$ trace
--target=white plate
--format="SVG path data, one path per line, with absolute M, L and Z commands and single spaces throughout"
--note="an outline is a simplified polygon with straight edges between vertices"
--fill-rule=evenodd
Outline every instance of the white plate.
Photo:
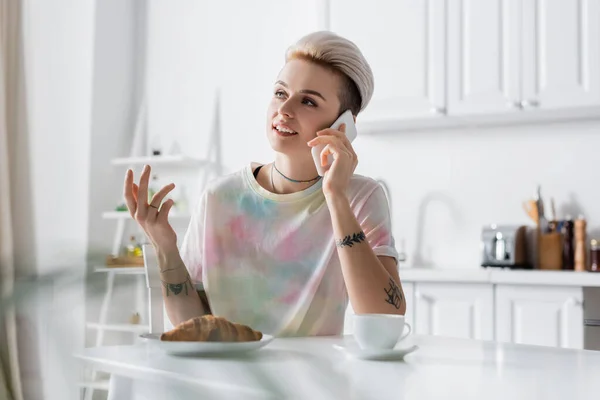
M 356 345 L 334 345 L 333 347 L 345 353 L 350 357 L 367 360 L 403 360 L 404 356 L 418 349 L 418 346 L 414 345 L 407 348 L 384 349 L 378 350 L 368 350 L 362 349 Z
M 264 334 L 260 341 L 238 342 L 194 342 L 172 341 L 160 341 L 160 333 L 151 334 L 147 333 L 139 336 L 149 343 L 154 345 L 160 348 L 168 354 L 177 355 L 213 355 L 236 354 L 244 353 L 256 350 L 263 347 L 273 340 L 273 336 Z

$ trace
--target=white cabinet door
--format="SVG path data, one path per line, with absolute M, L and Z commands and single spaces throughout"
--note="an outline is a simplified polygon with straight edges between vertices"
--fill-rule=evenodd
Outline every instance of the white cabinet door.
M 520 111 L 520 85 L 519 76 L 520 72 L 519 45 L 520 38 L 519 11 L 520 0 L 448 0 L 448 114 L 454 115 L 512 113 Z
M 523 93 L 522 98 L 526 107 L 539 107 L 548 109 L 600 105 L 600 0 L 525 0 L 523 4 Z
M 444 80 L 445 66 L 444 53 L 445 31 L 445 13 L 443 1 L 423 0 L 379 0 L 375 2 L 369 2 L 362 0 L 331 0 L 330 17 L 330 29 L 356 43 L 363 53 L 371 66 L 375 79 L 375 89 L 371 103 L 359 118 L 366 121 L 373 120 L 399 119 L 421 117 L 438 117 L 442 115 L 445 107 L 445 91 Z
M 574 348 L 583 348 L 583 310 L 582 306 L 583 294 L 581 288 L 565 287 L 555 287 L 496 285 L 496 340 L 522 344 L 527 344 Z
M 416 333 L 486 340 L 493 340 L 493 288 L 491 284 L 430 283 L 415 283 L 415 306 L 414 327 Z

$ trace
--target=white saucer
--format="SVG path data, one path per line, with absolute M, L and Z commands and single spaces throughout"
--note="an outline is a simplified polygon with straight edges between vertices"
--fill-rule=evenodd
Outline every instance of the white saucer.
M 160 334 L 147 334 L 140 335 L 140 338 L 145 339 L 147 342 L 160 348 L 168 354 L 184 356 L 199 356 L 203 355 L 210 356 L 230 354 L 239 354 L 257 350 L 265 346 L 273 340 L 273 336 L 264 334 L 261 340 L 257 341 L 241 342 L 194 342 L 172 341 L 160 341 Z
M 345 353 L 350 357 L 366 360 L 403 360 L 404 356 L 418 349 L 418 346 L 414 345 L 410 347 L 406 348 L 382 349 L 362 349 L 356 345 L 333 345 L 334 348 Z

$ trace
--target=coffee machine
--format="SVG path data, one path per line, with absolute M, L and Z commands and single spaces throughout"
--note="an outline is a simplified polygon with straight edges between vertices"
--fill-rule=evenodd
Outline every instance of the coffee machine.
M 526 226 L 514 225 L 503 225 L 491 224 L 483 227 L 481 237 L 481 243 L 482 259 L 481 266 L 485 267 L 518 268 L 532 268 L 527 256 L 527 231 Z

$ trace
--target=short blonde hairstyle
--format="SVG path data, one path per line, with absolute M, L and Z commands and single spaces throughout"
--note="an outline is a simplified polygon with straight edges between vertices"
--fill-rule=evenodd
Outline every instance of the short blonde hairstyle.
M 353 42 L 330 31 L 317 31 L 309 34 L 301 38 L 286 50 L 286 62 L 292 59 L 299 58 L 306 59 L 328 67 L 341 74 L 344 81 L 339 96 L 341 104 L 341 112 L 351 108 L 353 114 L 356 115 L 365 108 L 371 99 L 374 89 L 374 78 L 371 68 L 360 50 Z

